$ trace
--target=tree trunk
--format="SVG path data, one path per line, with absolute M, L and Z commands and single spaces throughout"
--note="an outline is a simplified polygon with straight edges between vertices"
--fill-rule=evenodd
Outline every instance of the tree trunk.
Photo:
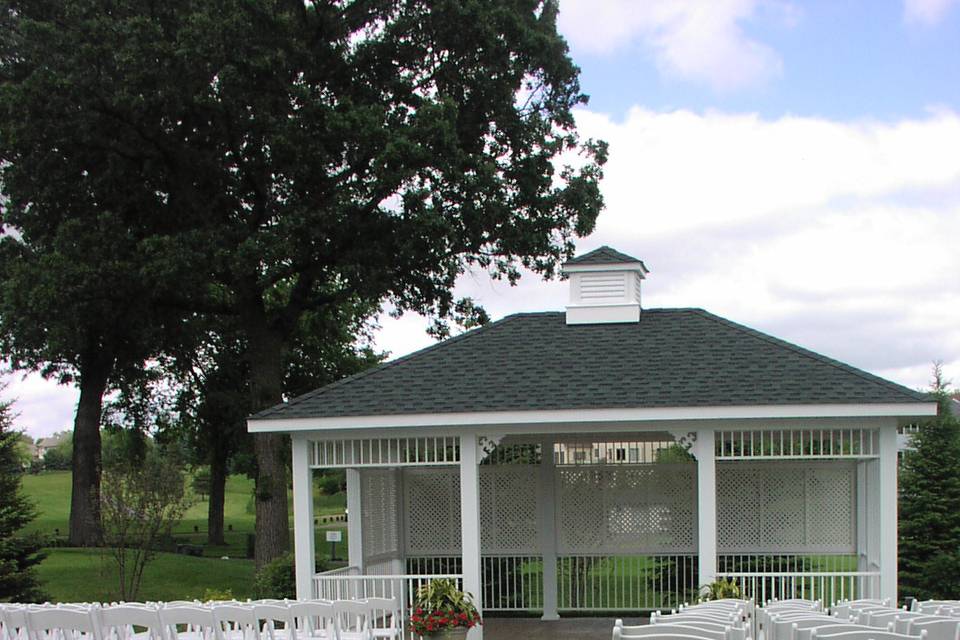
M 72 464 L 72 488 L 69 524 L 69 541 L 72 546 L 90 547 L 99 545 L 102 540 L 102 525 L 100 513 L 101 447 L 100 428 L 103 398 L 112 366 L 111 362 L 99 355 L 81 358 L 79 375 L 80 395 L 74 422 Z
M 227 476 L 227 470 L 226 451 L 221 447 L 216 447 L 212 450 L 210 462 L 210 482 L 208 510 L 208 543 L 212 545 L 224 545 L 224 519 L 225 487 Z
M 282 434 L 260 433 L 254 435 L 254 450 L 257 467 L 256 487 L 255 558 L 257 568 L 290 551 L 290 539 L 287 488 L 287 463 L 290 458 L 290 447 L 288 437 Z M 251 381 L 252 409 L 256 411 L 280 403 L 282 398 L 284 342 L 280 333 L 267 327 L 260 317 L 254 317 L 249 328 L 249 360 Z

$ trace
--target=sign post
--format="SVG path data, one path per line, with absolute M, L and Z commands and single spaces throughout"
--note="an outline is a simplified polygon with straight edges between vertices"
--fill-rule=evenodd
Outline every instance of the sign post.
M 326 540 L 331 543 L 331 560 L 336 560 L 336 543 L 342 541 L 342 532 L 339 530 L 326 531 Z

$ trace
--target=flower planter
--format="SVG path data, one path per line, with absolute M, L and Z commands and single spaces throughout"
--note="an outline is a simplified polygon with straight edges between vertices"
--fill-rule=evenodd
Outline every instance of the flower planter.
M 423 636 L 429 640 L 465 640 L 468 633 L 469 629 L 465 627 L 460 627 L 453 629 L 449 629 L 433 632 Z

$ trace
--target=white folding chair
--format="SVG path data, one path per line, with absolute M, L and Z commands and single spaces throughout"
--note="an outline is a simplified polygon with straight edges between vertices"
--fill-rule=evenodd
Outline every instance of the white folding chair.
M 669 633 L 664 633 L 659 635 L 645 636 L 643 640 L 710 640 L 703 636 L 685 634 Z M 627 637 L 623 636 L 620 628 L 614 627 L 612 635 L 612 640 L 622 640 Z
M 793 640 L 794 629 L 800 629 L 831 624 L 836 624 L 837 620 L 831 618 L 826 616 L 817 615 L 813 612 L 806 612 L 808 613 L 794 616 L 786 615 L 776 616 L 770 619 L 766 627 L 766 632 L 765 636 L 766 640 Z
M 236 604 L 218 604 L 211 606 L 218 640 L 260 640 L 259 623 L 252 606 L 248 606 Z
M 100 609 L 97 615 L 101 629 L 103 640 L 164 640 L 163 626 L 160 620 L 158 609 L 142 605 L 122 604 L 124 605 L 111 606 Z
M 27 609 L 21 605 L 4 604 L 0 606 L 0 637 L 3 640 L 28 640 L 29 636 L 26 620 L 26 613 Z
M 661 636 L 668 633 L 679 635 L 686 635 L 699 637 L 705 640 L 727 640 L 725 630 L 718 631 L 692 627 L 676 624 L 660 624 L 658 625 L 650 625 L 614 627 L 615 630 L 618 629 L 622 638 L 641 638 L 645 639 Z
M 27 609 L 26 614 L 26 624 L 31 640 L 102 640 L 99 627 L 91 609 L 87 609 L 56 607 L 46 607 L 35 609 Z
M 924 620 L 914 619 L 909 627 L 909 635 L 914 636 L 923 633 L 927 633 L 928 640 L 960 640 L 960 619 L 952 618 L 932 620 Z
M 366 600 L 335 600 L 333 606 L 336 618 L 336 630 L 340 640 L 372 640 L 371 623 L 372 611 Z
M 855 631 L 849 631 L 837 633 L 826 633 L 820 635 L 817 628 L 811 630 L 810 640 L 912 640 L 916 640 L 917 636 L 908 636 L 891 632 L 868 628 Z M 926 633 L 922 633 L 918 636 L 922 640 L 926 640 Z
M 371 598 L 366 599 L 371 614 L 370 625 L 372 636 L 378 639 L 382 638 L 398 640 L 403 640 L 403 619 L 400 605 L 398 600 L 394 598 Z
M 254 614 L 260 624 L 261 636 L 266 636 L 267 640 L 296 640 L 296 631 L 293 617 L 289 608 L 286 603 L 280 604 L 284 601 L 277 601 L 266 603 L 259 601 L 252 605 Z M 282 623 L 279 628 L 276 623 Z
M 331 640 L 338 640 L 336 615 L 332 603 L 321 601 L 300 601 L 289 604 L 289 610 L 294 622 L 294 632 L 299 640 L 310 640 L 314 639 Z
M 811 640 L 815 633 L 819 636 L 833 635 L 837 634 L 853 632 L 876 631 L 874 628 L 866 628 L 861 625 L 846 623 L 840 623 L 836 624 L 829 624 L 805 628 L 796 630 L 791 640 Z M 881 631 L 892 632 L 892 622 L 886 630 L 878 630 Z
M 218 635 L 212 609 L 195 605 L 189 606 L 169 606 L 159 609 L 159 614 L 164 632 L 167 640 L 218 640 Z

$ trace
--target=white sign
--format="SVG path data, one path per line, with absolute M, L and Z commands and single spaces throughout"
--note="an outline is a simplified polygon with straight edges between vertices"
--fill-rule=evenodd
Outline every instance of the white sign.
M 334 530 L 332 531 L 326 531 L 326 542 L 342 542 L 342 532 L 338 530 Z

